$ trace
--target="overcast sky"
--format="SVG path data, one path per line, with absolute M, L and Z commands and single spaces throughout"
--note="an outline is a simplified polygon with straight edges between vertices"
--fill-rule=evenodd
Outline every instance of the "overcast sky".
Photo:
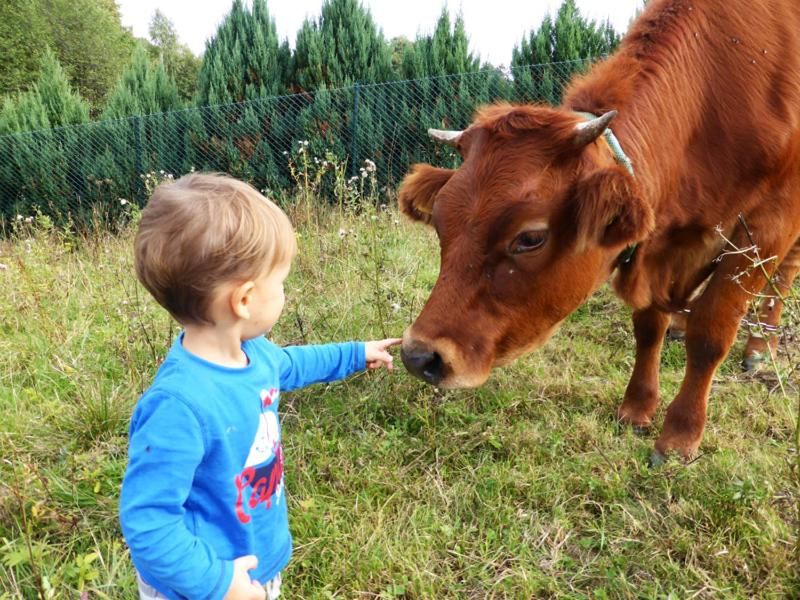
M 530 30 L 537 27 L 546 13 L 555 16 L 562 0 L 362 0 L 362 4 L 368 7 L 375 21 L 388 39 L 401 35 L 413 40 L 418 33 L 431 33 L 443 6 L 447 5 L 452 15 L 462 12 L 469 37 L 471 50 L 483 59 L 497 66 L 510 64 L 512 50 Z M 202 53 L 206 39 L 213 35 L 230 8 L 232 0 L 117 0 L 120 7 L 123 25 L 131 27 L 136 36 L 147 38 L 148 23 L 157 7 L 174 23 L 181 42 L 185 43 L 198 55 Z M 317 18 L 323 0 L 267 0 L 268 8 L 275 21 L 281 41 L 286 38 L 293 47 L 296 34 L 306 17 Z M 632 16 L 642 4 L 642 0 L 576 0 L 582 15 L 600 21 L 609 18 L 616 29 L 621 32 L 625 31 Z

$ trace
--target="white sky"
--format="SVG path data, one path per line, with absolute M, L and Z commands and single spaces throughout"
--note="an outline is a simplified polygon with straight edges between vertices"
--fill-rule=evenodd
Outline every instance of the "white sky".
M 387 39 L 402 35 L 413 40 L 418 32 L 427 34 L 432 32 L 443 5 L 448 5 L 452 18 L 459 11 L 463 14 L 472 52 L 496 66 L 510 64 L 512 50 L 531 29 L 537 28 L 546 13 L 554 17 L 562 0 L 360 0 L 369 9 L 374 20 Z M 118 0 L 124 26 L 131 27 L 136 36 L 147 38 L 148 24 L 155 10 L 160 9 L 174 24 L 181 42 L 186 44 L 198 55 L 203 52 L 206 39 L 213 36 L 219 24 L 230 9 L 231 0 Z M 293 48 L 296 34 L 306 17 L 318 18 L 323 0 L 267 0 L 268 9 L 276 24 L 280 40 L 287 39 Z M 582 15 L 598 21 L 609 18 L 617 31 L 624 32 L 635 12 L 642 4 L 642 0 L 576 0 Z

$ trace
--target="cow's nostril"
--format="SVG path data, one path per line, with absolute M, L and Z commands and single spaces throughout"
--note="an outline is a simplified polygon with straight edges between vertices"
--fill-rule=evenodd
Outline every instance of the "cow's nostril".
M 443 378 L 444 364 L 440 355 L 436 352 L 418 351 L 413 351 L 407 352 L 403 350 L 401 353 L 401 357 L 407 369 L 414 375 L 430 384 L 435 385 L 439 383 Z
M 434 351 L 431 358 L 423 370 L 423 379 L 429 383 L 436 385 L 441 380 L 443 375 L 443 362 L 439 354 Z

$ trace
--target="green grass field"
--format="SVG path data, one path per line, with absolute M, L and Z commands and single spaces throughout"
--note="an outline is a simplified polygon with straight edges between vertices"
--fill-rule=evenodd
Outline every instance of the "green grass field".
M 737 368 L 741 341 L 716 377 L 701 455 L 688 465 L 674 458 L 657 470 L 645 466 L 655 437 L 638 437 L 613 420 L 633 363 L 630 312 L 605 289 L 572 316 L 545 348 L 495 373 L 482 389 L 441 392 L 410 377 L 399 362 L 395 373 L 376 372 L 286 395 L 282 401 L 286 476 L 295 554 L 284 575 L 285 598 L 521 598 L 800 598 L 797 455 L 794 440 L 797 391 L 787 384 L 788 397 L 775 389 L 775 373 L 744 377 Z M 126 462 L 127 423 L 136 398 L 148 384 L 177 329 L 136 283 L 131 266 L 132 231 L 73 236 L 40 221 L 19 225 L 0 247 L 0 598 L 135 598 L 134 575 L 116 518 L 119 486 Z M 439 251 L 431 231 L 409 224 L 392 209 L 292 211 L 302 248 L 287 285 L 287 306 L 272 337 L 281 344 L 398 336 L 419 311 L 436 278 Z M 676 392 L 683 372 L 683 347 L 674 341 L 664 347 L 661 397 L 668 402 Z

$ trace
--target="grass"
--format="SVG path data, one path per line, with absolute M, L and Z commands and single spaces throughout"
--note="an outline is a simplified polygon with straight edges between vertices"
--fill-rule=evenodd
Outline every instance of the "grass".
M 798 487 L 794 441 L 796 402 L 773 391 L 773 377 L 740 375 L 736 348 L 716 377 L 700 459 L 687 464 L 674 459 L 658 470 L 645 467 L 654 440 L 619 427 L 612 418 L 632 367 L 633 344 L 628 312 L 605 288 L 574 314 L 545 348 L 495 373 L 481 389 L 443 392 L 412 379 L 399 364 L 395 373 L 364 373 L 337 384 L 313 387 L 286 396 L 283 418 L 287 485 L 295 554 L 284 575 L 286 598 L 800 598 L 800 564 L 796 555 Z M 0 480 L 0 598 L 134 598 L 134 575 L 116 519 L 119 485 L 125 468 L 128 418 L 138 395 L 147 386 L 177 329 L 136 283 L 131 270 L 132 230 L 76 236 L 39 221 L 20 225 L 0 246 Z M 404 222 L 393 209 L 314 210 L 291 209 L 302 247 L 287 286 L 288 305 L 272 337 L 281 344 L 398 336 L 419 311 L 437 276 L 437 244 L 430 231 Z M 676 391 L 683 373 L 683 346 L 669 342 L 662 357 L 662 398 L 669 401 Z

